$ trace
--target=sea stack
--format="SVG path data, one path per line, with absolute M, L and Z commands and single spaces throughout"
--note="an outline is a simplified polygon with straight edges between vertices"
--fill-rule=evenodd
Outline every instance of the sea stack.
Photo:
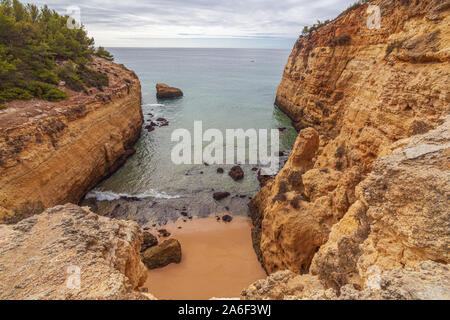
M 174 87 L 171 87 L 166 84 L 162 83 L 158 83 L 156 86 L 157 92 L 157 98 L 160 99 L 172 99 L 176 98 L 181 97 L 183 96 L 183 92 L 179 89 Z

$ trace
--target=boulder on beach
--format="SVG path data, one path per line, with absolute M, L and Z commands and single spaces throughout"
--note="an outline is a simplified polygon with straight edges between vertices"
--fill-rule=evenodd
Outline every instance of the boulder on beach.
M 223 221 L 227 223 L 229 223 L 233 220 L 232 216 L 228 215 L 224 215 L 222 218 Z
M 148 249 L 157 245 L 158 245 L 158 239 L 152 234 L 148 232 L 144 232 L 143 235 L 143 241 L 141 247 L 141 252 L 143 252 Z
M 180 89 L 168 86 L 168 85 L 163 83 L 159 83 L 156 85 L 157 93 L 157 98 L 160 99 L 171 99 L 181 97 L 183 96 L 183 92 Z
M 235 181 L 238 181 L 243 179 L 244 177 L 244 172 L 240 166 L 235 166 L 230 170 L 229 174 L 231 178 Z
M 148 249 L 142 254 L 142 258 L 143 262 L 147 268 L 152 269 L 161 268 L 168 265 L 172 263 L 180 263 L 182 255 L 181 250 L 181 245 L 178 240 L 174 239 L 164 241 L 162 244 L 152 247 Z
M 218 201 L 219 201 L 226 198 L 230 196 L 230 193 L 228 192 L 217 192 L 213 194 L 213 198 Z

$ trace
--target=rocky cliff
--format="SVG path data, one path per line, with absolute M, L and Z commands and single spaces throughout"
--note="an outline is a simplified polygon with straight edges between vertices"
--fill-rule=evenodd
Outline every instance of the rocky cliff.
M 140 250 L 143 236 L 140 228 L 135 222 L 116 220 L 98 216 L 87 209 L 70 204 L 63 206 L 58 206 L 11 226 L 0 225 L 0 299 L 53 300 L 58 299 L 154 299 L 151 295 L 137 292 L 138 287 L 144 284 L 147 276 L 146 269 L 141 261 Z
M 250 204 L 254 226 L 254 246 L 268 273 L 289 269 L 293 272 L 317 277 L 325 288 L 337 290 L 350 284 L 359 289 L 367 288 L 368 278 L 399 268 L 415 268 L 423 261 L 431 260 L 437 263 L 448 263 L 449 228 L 450 214 L 448 210 L 449 126 L 446 116 L 450 110 L 450 1 L 405 1 L 380 0 L 369 3 L 381 8 L 381 29 L 367 28 L 368 5 L 356 7 L 308 35 L 299 38 L 289 59 L 278 91 L 276 103 L 290 117 L 300 133 L 289 160 L 277 177 L 266 185 Z
M 69 94 L 69 100 L 53 103 L 34 99 L 29 101 L 15 101 L 8 104 L 7 109 L 0 112 L 0 214 L 7 215 L 14 211 L 20 213 L 22 206 L 50 207 L 70 202 L 76 203 L 103 178 L 115 171 L 134 150 L 132 146 L 140 135 L 143 118 L 141 107 L 141 89 L 139 80 L 135 74 L 123 66 L 98 58 L 94 58 L 92 68 L 109 76 L 109 86 L 102 89 L 91 89 L 86 93 L 78 93 L 65 89 Z

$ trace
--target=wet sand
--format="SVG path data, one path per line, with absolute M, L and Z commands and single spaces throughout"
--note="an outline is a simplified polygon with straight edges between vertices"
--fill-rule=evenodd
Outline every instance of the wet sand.
M 180 241 L 182 248 L 182 260 L 180 264 L 172 264 L 164 268 L 148 271 L 148 279 L 145 285 L 149 292 L 159 299 L 169 300 L 174 299 L 197 300 L 209 299 L 213 297 L 222 298 L 229 298 L 240 297 L 241 291 L 256 280 L 266 278 L 266 275 L 258 261 L 252 247 L 251 230 L 251 223 L 248 218 L 240 217 L 234 217 L 231 223 L 218 222 L 214 216 L 209 218 L 197 219 L 186 222 L 181 221 L 164 226 L 172 235 L 171 237 Z M 156 235 L 156 230 L 149 231 Z M 166 239 L 160 239 L 161 243 Z

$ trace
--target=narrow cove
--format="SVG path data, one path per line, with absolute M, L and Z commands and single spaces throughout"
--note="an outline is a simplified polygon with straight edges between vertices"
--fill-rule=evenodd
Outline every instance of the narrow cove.
M 240 164 L 244 172 L 244 179 L 236 182 L 228 175 L 231 165 L 174 165 L 171 160 L 171 150 L 175 143 L 170 141 L 173 130 L 183 128 L 193 132 L 194 121 L 202 121 L 204 130 L 213 128 L 223 132 L 227 129 L 280 129 L 280 148 L 285 156 L 280 161 L 282 166 L 290 151 L 297 135 L 286 116 L 273 106 L 276 91 L 289 50 L 233 49 L 138 49 L 110 48 L 117 61 L 136 71 L 141 81 L 143 96 L 143 111 L 145 122 L 141 137 L 135 147 L 136 153 L 121 169 L 90 192 L 81 204 L 91 206 L 95 212 L 112 218 L 134 220 L 145 230 L 157 236 L 160 244 L 170 238 L 177 239 L 181 244 L 182 258 L 180 263 L 149 271 L 145 288 L 159 299 L 192 299 L 229 298 L 239 297 L 241 290 L 253 282 L 266 276 L 253 250 L 251 236 L 251 223 L 247 204 L 259 190 L 258 173 L 254 165 Z M 185 94 L 183 98 L 172 100 L 157 100 L 155 85 L 159 82 L 164 82 L 182 89 Z M 144 128 L 158 119 L 165 119 L 169 124 L 150 131 Z M 227 192 L 229 196 L 219 201 L 213 199 L 214 192 Z M 225 215 L 232 216 L 232 221 L 227 223 L 220 219 Z M 165 237 L 159 233 L 162 228 L 171 235 Z M 218 169 L 223 169 L 223 173 L 218 173 Z

